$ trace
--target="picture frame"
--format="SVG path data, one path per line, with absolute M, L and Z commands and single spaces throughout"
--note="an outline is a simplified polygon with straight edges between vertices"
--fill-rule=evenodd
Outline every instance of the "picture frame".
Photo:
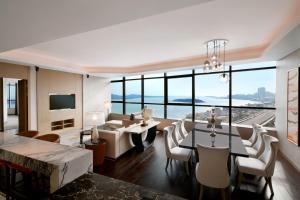
M 299 67 L 288 71 L 287 78 L 287 137 L 289 141 L 299 146 L 300 142 L 299 132 L 300 128 L 299 123 L 299 110 L 300 106 L 299 102 L 299 90 L 300 76 L 299 72 L 300 68 Z

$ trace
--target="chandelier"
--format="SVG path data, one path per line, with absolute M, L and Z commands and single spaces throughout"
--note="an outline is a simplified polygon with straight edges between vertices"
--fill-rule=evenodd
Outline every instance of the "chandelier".
M 206 42 L 205 43 L 205 44 L 207 51 L 206 55 L 206 59 L 204 63 L 203 72 L 207 73 L 212 72 L 214 72 L 223 71 L 222 75 L 221 73 L 220 76 L 220 80 L 224 82 L 228 82 L 229 78 L 228 74 L 226 73 L 225 72 L 225 55 L 226 45 L 228 42 L 228 40 L 224 39 L 214 39 Z

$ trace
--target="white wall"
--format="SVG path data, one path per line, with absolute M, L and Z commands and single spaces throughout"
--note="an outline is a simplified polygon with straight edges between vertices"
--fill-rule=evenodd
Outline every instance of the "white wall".
M 105 101 L 109 101 L 110 103 L 111 98 L 110 79 L 106 78 L 92 77 L 91 75 L 88 79 L 85 75 L 83 81 L 83 127 L 86 127 L 86 114 L 87 112 L 96 111 L 104 111 L 107 117 L 108 113 L 104 106 Z
M 36 72 L 35 67 L 31 66 L 29 70 L 28 89 L 28 126 L 29 130 L 37 130 L 37 106 L 36 83 Z
M 287 136 L 287 74 L 288 70 L 295 68 L 300 67 L 300 48 L 294 52 L 277 62 L 276 85 L 276 127 L 278 132 L 278 136 L 280 141 L 280 150 L 294 166 L 296 168 L 300 171 L 300 148 L 294 144 L 288 141 Z

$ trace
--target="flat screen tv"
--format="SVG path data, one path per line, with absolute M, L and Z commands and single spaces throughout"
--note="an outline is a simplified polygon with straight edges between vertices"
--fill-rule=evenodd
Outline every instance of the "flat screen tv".
M 54 110 L 69 109 L 75 109 L 75 94 L 65 94 L 67 95 L 61 94 L 50 94 L 50 110 Z

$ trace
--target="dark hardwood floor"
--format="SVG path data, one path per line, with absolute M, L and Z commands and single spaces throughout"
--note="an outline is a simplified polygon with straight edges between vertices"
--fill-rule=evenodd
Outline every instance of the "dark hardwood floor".
M 172 162 L 167 171 L 165 169 L 166 159 L 164 143 L 164 138 L 162 134 L 157 134 L 157 136 L 153 146 L 142 152 L 138 152 L 131 150 L 123 155 L 118 159 L 114 161 L 110 160 L 105 160 L 104 164 L 95 170 L 95 172 L 111 177 L 147 187 L 160 191 L 180 196 L 189 199 L 198 199 L 199 191 L 199 186 L 196 180 L 193 168 L 190 176 L 186 175 L 183 163 L 178 161 Z M 258 180 L 254 177 L 247 177 L 247 182 L 242 184 L 240 190 L 232 190 L 231 199 L 241 199 L 245 200 L 260 199 L 288 200 L 295 199 L 300 199 L 300 173 L 295 170 L 279 153 L 273 178 L 274 196 L 270 198 L 270 192 L 268 187 L 265 191 L 264 189 L 264 179 Z M 205 188 L 203 199 L 221 199 L 220 191 L 208 188 Z

